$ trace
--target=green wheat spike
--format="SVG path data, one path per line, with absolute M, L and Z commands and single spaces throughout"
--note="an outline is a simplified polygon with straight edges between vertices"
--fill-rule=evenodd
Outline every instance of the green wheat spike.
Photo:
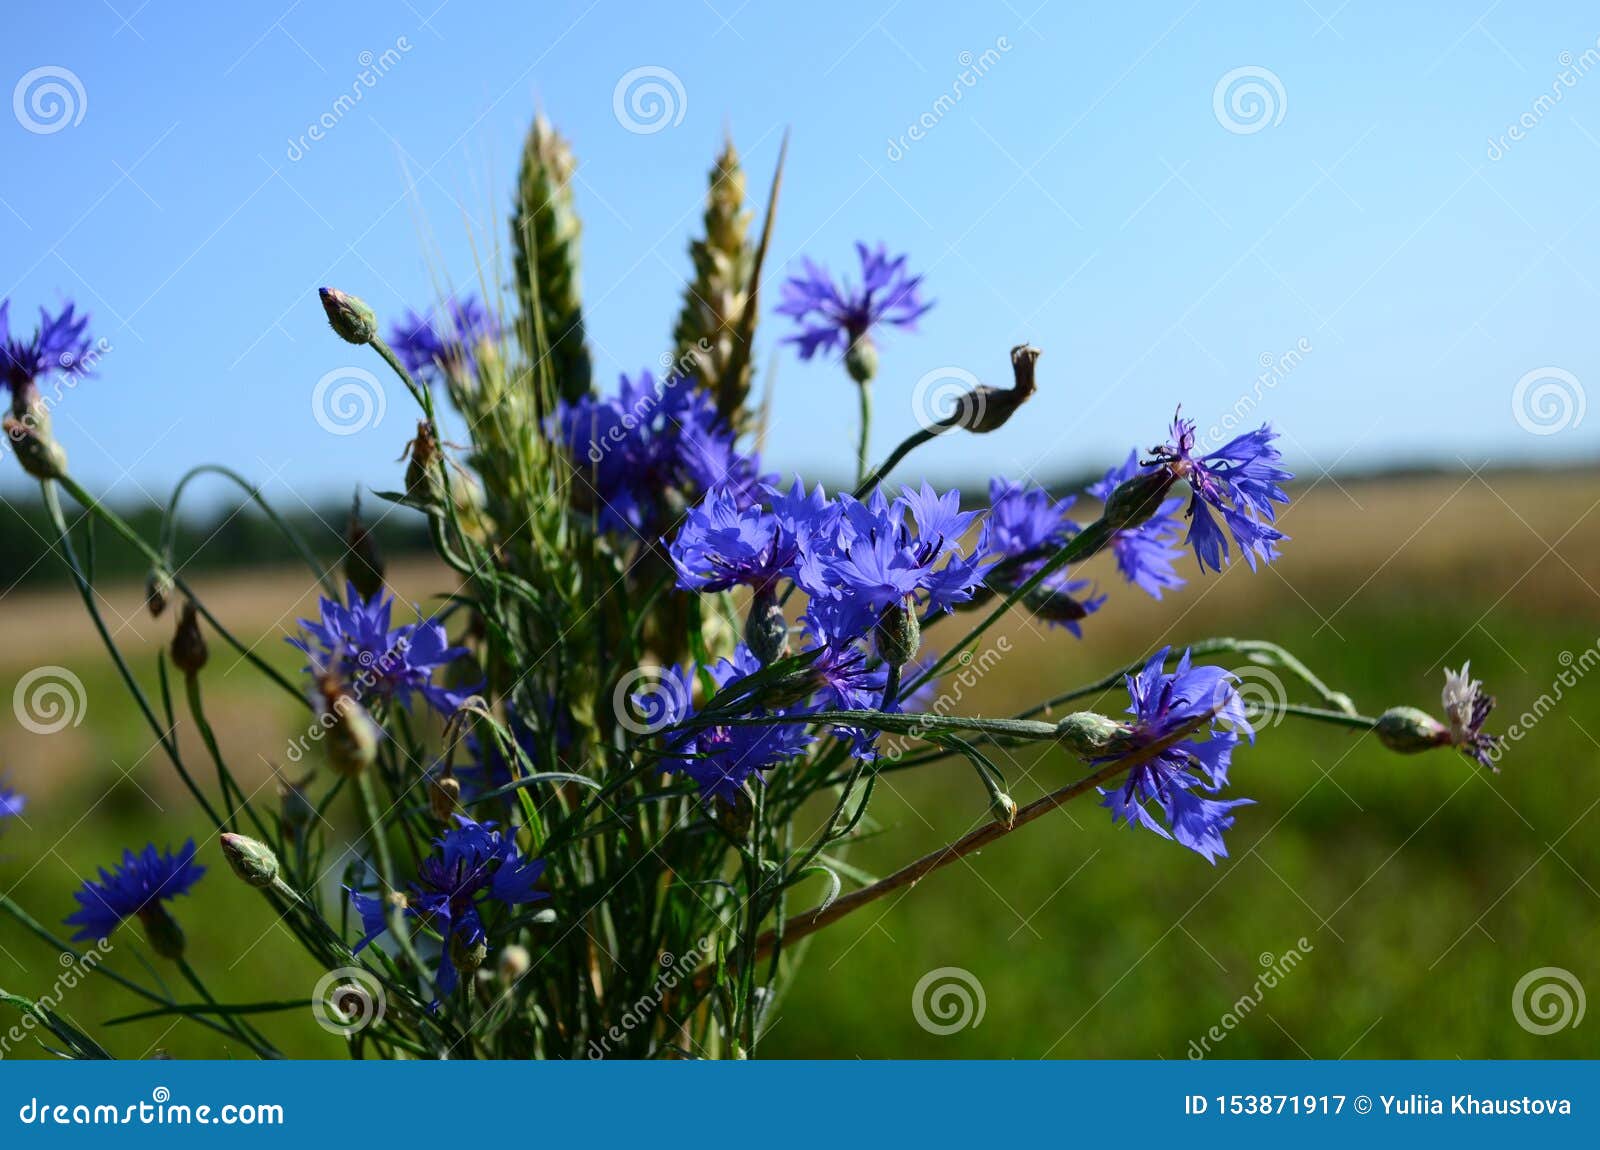
M 593 365 L 585 342 L 579 284 L 579 242 L 582 226 L 575 209 L 571 185 L 577 165 L 569 145 L 541 114 L 536 117 L 525 142 L 512 223 L 515 278 L 521 309 L 519 328 L 531 359 L 545 361 L 559 397 L 572 400 L 589 393 Z
M 689 245 L 695 277 L 685 290 L 683 307 L 674 332 L 679 371 L 693 370 L 702 386 L 716 398 L 719 414 L 738 430 L 749 420 L 746 405 L 752 377 L 750 357 L 733 355 L 737 324 L 744 311 L 752 277 L 754 252 L 748 236 L 751 213 L 745 209 L 745 178 L 736 148 L 729 137 L 709 173 L 709 188 L 704 216 L 705 236 Z

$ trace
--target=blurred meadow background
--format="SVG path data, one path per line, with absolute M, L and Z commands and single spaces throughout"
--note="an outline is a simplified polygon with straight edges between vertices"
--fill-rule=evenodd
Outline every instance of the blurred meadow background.
M 72 295 L 113 349 L 54 413 L 79 477 L 131 515 L 145 514 L 190 465 L 220 460 L 248 474 L 336 560 L 351 490 L 395 487 L 408 428 L 401 406 L 348 437 L 328 434 L 309 401 L 318 380 L 352 360 L 328 332 L 313 289 L 325 282 L 361 292 L 386 320 L 493 265 L 515 149 L 537 104 L 574 140 L 597 376 L 654 365 L 667 340 L 714 149 L 731 133 L 760 204 L 786 127 L 793 133 L 771 264 L 776 277 L 810 253 L 843 267 L 858 236 L 910 252 L 938 306 L 883 349 L 876 458 L 915 426 L 915 381 L 964 374 L 1000 382 L 1011 343 L 1040 345 L 1040 396 L 1000 434 L 938 441 L 897 474 L 980 490 L 987 474 L 1027 475 L 1064 490 L 1160 438 L 1178 403 L 1205 428 L 1231 413 L 1277 425 L 1296 473 L 1281 562 L 1201 576 L 1158 604 L 1121 585 L 1104 556 L 1085 569 L 1113 596 L 1077 641 L 1014 618 L 993 666 L 962 692 L 959 711 L 1003 715 L 1161 646 L 1232 634 L 1278 641 L 1371 715 L 1397 703 L 1437 710 L 1444 668 L 1467 661 L 1500 702 L 1488 730 L 1535 715 L 1492 777 L 1452 753 L 1400 758 L 1359 737 L 1283 720 L 1238 754 L 1233 778 L 1250 797 L 1217 867 L 1080 802 L 818 935 L 773 1022 L 766 1057 L 1184 1057 L 1233 1015 L 1210 1057 L 1572 1057 L 1600 1055 L 1595 1020 L 1543 1035 L 1517 1023 L 1512 992 L 1528 972 L 1553 966 L 1600 991 L 1600 682 L 1555 687 L 1600 654 L 1600 484 L 1584 385 L 1600 375 L 1599 313 L 1600 23 L 1585 6 L 1501 7 L 1180 3 L 1115 13 L 1079 4 L 812 5 L 803 13 L 729 4 L 349 5 L 198 13 L 158 0 L 142 5 L 21 3 L 0 53 L 0 79 L 17 87 L 39 67 L 70 70 L 82 115 L 44 133 L 0 116 L 10 175 L 0 189 L 0 292 L 22 318 Z M 41 735 L 0 709 L 0 778 L 28 795 L 25 824 L 0 827 L 0 888 L 56 928 L 80 880 L 133 845 L 203 836 L 205 825 L 144 732 L 38 520 L 37 487 L 0 459 L 0 701 L 43 665 L 66 667 L 84 686 L 78 722 Z M 230 627 L 288 674 L 303 662 L 283 641 L 315 595 L 220 485 L 199 493 L 183 526 L 188 577 Z M 180 905 L 195 959 L 222 1000 L 306 998 L 319 973 L 212 852 L 213 878 Z M 766 317 L 756 385 L 774 387 L 767 464 L 833 484 L 851 451 L 854 399 L 835 369 L 777 359 L 782 328 Z M 879 876 L 983 821 L 987 798 L 966 764 L 887 774 L 873 811 L 884 830 L 850 861 Z M 269 787 L 304 719 L 218 644 L 207 672 L 212 720 L 247 786 Z M 143 612 L 142 570 L 102 539 L 106 614 L 147 685 L 171 625 Z M 394 591 L 425 606 L 455 588 L 416 523 L 397 513 L 382 525 Z M 941 967 L 961 967 L 983 987 L 980 1023 L 932 1034 L 912 1010 L 918 981 Z M 119 1055 L 229 1056 L 227 1042 L 194 1026 L 155 1018 L 114 1028 Z M 37 996 L 57 977 L 56 952 L 0 922 L 0 988 Z M 344 1044 L 296 1010 L 260 1022 L 289 1055 L 338 1058 Z M 63 1011 L 94 1031 L 144 1005 L 97 979 L 73 989 Z M 661 126 L 629 127 L 627 77 L 641 67 L 670 73 Z M 1071 778 L 1066 757 L 1032 753 L 1004 764 L 1020 803 Z M 1248 68 L 1264 113 L 1239 112 L 1225 79 Z M 1242 1012 L 1261 972 L 1295 949 L 1300 963 Z M 337 101 L 387 51 L 396 61 L 352 108 Z M 143 939 L 123 928 L 108 963 L 137 971 Z

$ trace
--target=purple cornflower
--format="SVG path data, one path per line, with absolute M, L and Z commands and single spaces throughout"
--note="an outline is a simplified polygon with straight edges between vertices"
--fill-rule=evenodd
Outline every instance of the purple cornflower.
M 91 348 L 91 339 L 85 334 L 90 316 L 75 313 L 75 305 L 69 302 L 54 316 L 41 307 L 39 325 L 27 340 L 11 332 L 9 317 L 10 299 L 0 301 L 0 382 L 12 392 L 13 411 L 21 418 L 35 397 L 38 381 L 57 371 L 84 370 L 82 365 Z
M 319 620 L 299 620 L 305 637 L 291 637 L 286 640 L 311 658 L 307 670 L 313 673 L 332 671 L 343 677 L 359 700 L 392 699 L 409 709 L 416 692 L 443 714 L 452 714 L 471 690 L 452 690 L 433 683 L 434 671 L 467 652 L 467 648 L 449 646 L 444 624 L 432 618 L 394 628 L 390 627 L 394 599 L 378 592 L 365 601 L 353 585 L 347 585 L 347 606 L 324 596 Z
M 687 513 L 680 531 L 668 548 L 681 589 L 705 592 L 721 591 L 743 585 L 768 593 L 784 575 L 801 582 L 820 580 L 822 572 L 814 544 L 829 534 L 841 513 L 838 506 L 829 502 L 819 484 L 809 496 L 797 478 L 787 494 L 768 486 L 770 511 L 724 488 L 716 489 Z
M 875 616 L 891 606 L 915 606 L 923 612 L 947 611 L 969 599 L 983 579 L 981 566 L 986 556 L 981 547 L 964 556 L 961 541 L 980 513 L 960 511 L 960 490 L 953 489 L 941 496 L 925 481 L 921 489 L 902 488 L 902 494 L 891 502 L 878 490 L 865 503 L 844 494 L 832 556 L 822 559 L 823 585 L 805 588 L 808 592 L 843 598 L 867 616 Z
M 100 867 L 98 881 L 86 880 L 74 896 L 81 908 L 64 921 L 80 929 L 72 936 L 74 941 L 96 941 L 106 938 L 124 919 L 139 916 L 156 951 L 166 957 L 177 957 L 182 951 L 182 936 L 161 903 L 187 893 L 204 874 L 206 868 L 195 863 L 196 846 L 191 838 L 178 852 L 159 853 L 152 843 L 137 854 L 126 849 L 121 862 L 111 873 Z
M 1174 562 L 1183 552 L 1174 546 L 1181 528 L 1176 516 L 1182 504 L 1181 498 L 1165 499 L 1152 516 L 1137 526 L 1116 531 L 1110 543 L 1117 567 L 1124 579 L 1160 601 L 1165 590 L 1184 586 L 1185 580 L 1175 572 Z M 1110 468 L 1102 479 L 1087 489 L 1090 496 L 1105 502 L 1118 486 L 1140 474 L 1141 469 L 1136 448 L 1121 466 Z
M 1126 677 L 1132 721 L 1128 747 L 1097 761 L 1106 763 L 1158 741 L 1197 719 L 1206 720 L 1193 734 L 1130 769 L 1124 784 L 1111 792 L 1100 790 L 1115 822 L 1135 823 L 1192 849 L 1214 864 L 1216 856 L 1228 857 L 1221 833 L 1234 825 L 1233 808 L 1253 802 L 1248 799 L 1222 801 L 1203 797 L 1196 789 L 1216 794 L 1226 783 L 1232 752 L 1241 731 L 1253 741 L 1254 734 L 1229 670 L 1212 666 L 1191 667 L 1190 653 L 1186 650 L 1171 674 L 1163 672 L 1171 647 L 1159 650 L 1139 673 Z M 1156 819 L 1146 803 L 1158 807 L 1167 826 Z
M 1279 466 L 1282 456 L 1272 442 L 1277 437 L 1268 424 L 1237 437 L 1212 452 L 1196 456 L 1196 424 L 1182 418 L 1180 413 L 1173 421 L 1171 442 L 1154 450 L 1154 459 L 1145 465 L 1165 467 L 1170 477 L 1187 481 L 1193 491 L 1187 513 L 1191 523 L 1185 543 L 1193 546 L 1201 567 L 1219 572 L 1230 557 L 1226 535 L 1211 514 L 1217 512 L 1251 567 L 1255 569 L 1257 558 L 1270 562 L 1279 555 L 1275 544 L 1288 538 L 1270 525 L 1275 519 L 1274 503 L 1288 503 L 1288 497 L 1280 485 L 1293 475 Z
M 1003 593 L 1016 589 L 1033 577 L 1052 555 L 1082 529 L 1068 515 L 1075 501 L 1073 497 L 1056 499 L 1039 486 L 1027 487 L 1017 482 L 994 477 L 989 486 L 990 506 L 979 551 L 996 561 L 984 574 L 985 584 Z M 1083 595 L 1093 587 L 1088 580 L 1073 580 L 1065 569 L 1047 575 L 1038 588 L 1040 602 L 1057 604 L 1043 613 L 1048 624 L 1062 626 L 1081 639 L 1079 619 L 1098 610 L 1106 600 L 1104 595 Z M 1072 601 L 1063 610 L 1062 601 Z
M 1459 672 L 1445 668 L 1446 681 L 1442 693 L 1442 702 L 1449 724 L 1448 741 L 1465 755 L 1490 770 L 1498 771 L 1493 754 L 1500 741 L 1500 737 L 1482 732 L 1483 725 L 1496 703 L 1495 697 L 1483 694 L 1481 681 L 1470 678 L 1470 663 L 1464 663 Z
M 801 330 L 786 341 L 797 345 L 801 359 L 809 360 L 820 350 L 843 353 L 870 342 L 871 329 L 886 324 L 914 331 L 917 319 L 932 306 L 932 301 L 923 302 L 920 295 L 922 277 L 907 275 L 905 255 L 891 258 L 882 243 L 875 252 L 859 241 L 855 244 L 862 270 L 860 286 L 835 280 L 826 269 L 805 258 L 804 274 L 789 278 L 782 286 L 782 300 L 775 312 L 793 318 Z
M 459 813 L 455 818 L 457 826 L 433 841 L 439 853 L 422 860 L 406 901 L 404 912 L 436 930 L 443 942 L 436 982 L 441 997 L 452 993 L 458 985 L 461 966 L 475 972 L 487 952 L 487 932 L 481 915 L 490 902 L 509 908 L 546 899 L 550 895 L 535 888 L 545 868 L 544 860 L 526 860 L 512 837 L 497 830 L 492 822 L 479 823 Z M 357 953 L 387 929 L 385 898 L 348 891 L 363 923 L 363 936 L 354 949 Z
M 7 786 L 0 784 L 0 819 L 20 817 L 26 806 L 26 797 L 22 794 Z
M 653 535 L 666 525 L 662 507 L 672 492 L 693 501 L 719 488 L 743 507 L 756 503 L 763 482 L 756 457 L 736 450 L 734 433 L 718 418 L 714 401 L 686 377 L 670 377 L 658 383 L 648 370 L 632 382 L 624 375 L 616 396 L 589 396 L 561 406 L 552 421 L 552 431 L 562 442 L 582 483 L 582 493 L 592 497 L 601 529 Z
M 499 342 L 501 331 L 498 319 L 483 306 L 474 294 L 459 298 L 453 295 L 425 315 L 409 310 L 404 318 L 391 328 L 390 345 L 410 373 L 421 381 L 433 383 L 453 379 L 471 379 L 476 375 L 476 358 L 483 345 Z

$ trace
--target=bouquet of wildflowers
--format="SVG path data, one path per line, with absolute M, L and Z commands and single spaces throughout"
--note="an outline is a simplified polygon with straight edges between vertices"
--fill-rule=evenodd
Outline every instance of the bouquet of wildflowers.
M 184 580 L 168 533 L 148 542 L 75 480 L 49 422 L 51 377 L 90 352 L 88 320 L 68 306 L 32 330 L 0 305 L 7 444 L 41 489 L 68 568 L 135 703 L 211 831 L 180 846 L 132 844 L 78 891 L 76 909 L 0 905 L 19 925 L 67 953 L 139 924 L 155 963 L 171 963 L 187 991 L 98 962 L 93 969 L 164 1012 L 227 1035 L 241 1052 L 272 1058 L 275 1004 L 220 1003 L 187 959 L 179 898 L 203 880 L 252 888 L 323 971 L 310 1006 L 360 1057 L 750 1057 L 812 933 L 1082 796 L 1109 817 L 1215 862 L 1248 800 L 1232 790 L 1233 754 L 1271 712 L 1372 732 L 1396 753 L 1451 746 L 1492 768 L 1499 748 L 1482 727 L 1493 702 L 1466 670 L 1447 675 L 1442 720 L 1404 706 L 1370 718 L 1287 651 L 1264 639 L 1217 638 L 1152 652 L 1002 716 L 957 715 L 940 691 L 1009 613 L 1024 612 L 1074 637 L 1117 601 L 1079 573 L 1084 561 L 1108 551 L 1127 593 L 1161 598 L 1183 586 L 1173 562 L 1191 548 L 1202 572 L 1272 563 L 1288 540 L 1275 521 L 1290 479 L 1269 426 L 1209 445 L 1180 413 L 1158 445 L 1110 459 L 1078 515 L 1073 498 L 997 477 L 979 505 L 900 474 L 915 449 L 938 436 L 998 435 L 1038 388 L 1039 349 L 1013 348 L 1011 386 L 976 385 L 878 462 L 867 456 L 882 333 L 912 330 L 934 307 L 905 256 L 858 244 L 856 275 L 840 278 L 808 260 L 782 278 L 777 312 L 799 357 L 835 360 L 861 411 L 854 486 L 837 491 L 763 469 L 751 355 L 765 294 L 777 178 L 757 232 L 732 144 L 717 157 L 667 370 L 602 384 L 585 343 L 571 150 L 542 118 L 526 138 L 510 227 L 509 292 L 455 297 L 384 324 L 362 300 L 330 288 L 320 295 L 335 334 L 379 356 L 417 404 L 403 475 L 374 483 L 374 497 L 425 515 L 436 552 L 457 578 L 430 610 L 398 614 L 369 526 L 354 514 L 342 561 L 327 570 L 243 476 L 205 465 L 189 475 L 222 475 L 271 517 L 323 587 L 320 610 L 290 637 L 304 671 L 286 676 L 229 630 Z M 312 767 L 265 804 L 241 788 L 206 720 L 208 648 L 230 646 L 305 711 L 291 748 Z M 881 878 L 849 864 L 851 844 L 875 829 L 871 801 L 882 774 L 964 759 L 978 779 L 971 832 Z M 91 562 L 65 518 L 62 495 L 149 557 L 149 610 L 176 618 L 171 647 L 145 666 L 128 659 L 98 615 Z M 1071 783 L 1019 807 L 1000 763 L 1024 743 L 1054 744 L 1082 764 Z M 61 1054 L 102 1058 L 108 1050 L 48 1002 L 5 996 Z M 1301 686 L 1304 701 L 1248 706 L 1219 655 L 1275 668 Z M 202 734 L 209 762 L 190 762 L 171 733 L 183 708 Z M 1121 685 L 1128 705 L 1116 714 L 1070 708 Z M 344 807 L 360 817 L 355 840 L 337 839 L 325 814 Z M 448 403 L 466 426 L 465 444 L 448 443 L 439 418 Z M 23 796 L 0 789 L 0 821 L 23 810 Z

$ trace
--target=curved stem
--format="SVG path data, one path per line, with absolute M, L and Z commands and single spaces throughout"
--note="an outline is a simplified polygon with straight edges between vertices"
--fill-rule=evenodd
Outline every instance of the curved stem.
M 869 464 L 870 432 L 872 417 L 872 399 L 870 382 L 858 384 L 859 421 L 857 455 L 856 481 L 858 486 L 864 486 Z
M 922 428 L 901 442 L 881 464 L 867 476 L 859 480 L 853 495 L 857 498 L 863 498 L 889 474 L 912 451 L 942 434 L 951 428 L 941 426 L 930 428 Z

